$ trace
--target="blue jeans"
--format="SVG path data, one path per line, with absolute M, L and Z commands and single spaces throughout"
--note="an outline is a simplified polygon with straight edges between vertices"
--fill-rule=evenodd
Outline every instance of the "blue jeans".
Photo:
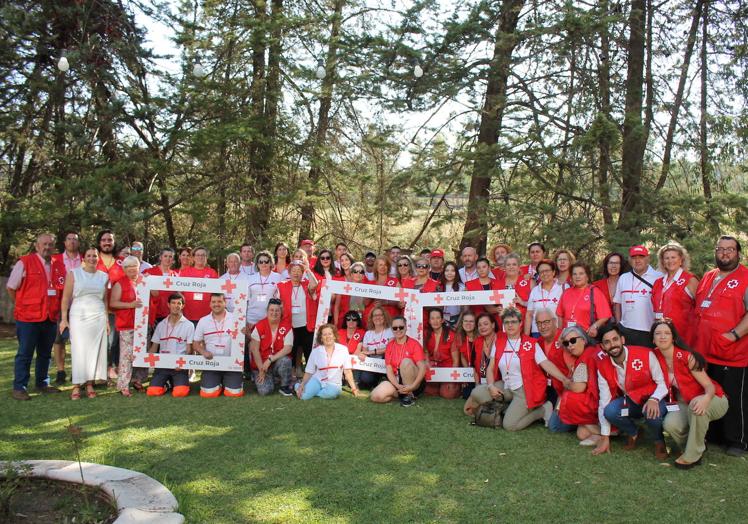
M 13 390 L 26 390 L 30 379 L 30 369 L 32 360 L 36 351 L 35 376 L 36 387 L 42 387 L 49 384 L 48 372 L 51 359 L 52 346 L 56 337 L 56 323 L 51 321 L 33 322 L 16 321 L 16 330 L 19 346 L 15 359 Z
M 336 385 L 327 383 L 323 384 L 316 378 L 312 377 L 305 385 L 301 400 L 309 400 L 317 396 L 323 399 L 335 399 L 341 394 L 342 388 Z M 301 385 L 297 383 L 294 388 L 297 389 Z
M 569 432 L 574 430 L 577 426 L 568 424 L 562 422 L 559 415 L 559 411 L 554 410 L 552 415 L 549 421 L 548 427 L 551 433 L 556 433 Z
M 604 408 L 604 416 L 612 425 L 616 426 L 623 435 L 636 437 L 638 430 L 634 420 L 644 418 L 645 423 L 653 434 L 655 442 L 664 442 L 662 426 L 664 417 L 667 412 L 666 407 L 667 403 L 665 399 L 659 401 L 659 417 L 651 419 L 644 416 L 642 406 L 637 404 L 627 396 L 614 399 Z M 621 410 L 624 406 L 624 400 L 629 411 L 628 416 L 621 416 Z

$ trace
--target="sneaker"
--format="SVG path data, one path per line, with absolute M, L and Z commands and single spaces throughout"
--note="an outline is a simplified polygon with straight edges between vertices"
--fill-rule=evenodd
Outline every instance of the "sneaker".
M 21 401 L 26 400 L 31 400 L 30 396 L 26 390 L 15 390 L 15 388 L 12 392 L 12 397 L 13 399 Z
M 737 446 L 729 446 L 726 451 L 726 454 L 733 457 L 741 457 L 745 456 L 748 452 L 744 448 Z
M 293 392 L 291 388 L 288 386 L 281 386 L 279 389 L 279 393 L 284 396 L 289 397 L 293 396 Z
M 551 417 L 553 413 L 553 405 L 550 401 L 546 401 L 542 406 L 543 410 L 543 418 L 545 426 L 548 428 Z
M 586 446 L 590 447 L 595 446 L 597 445 L 599 441 L 599 437 L 594 438 L 590 437 L 579 442 L 580 447 L 581 446 Z
M 403 407 L 410 407 L 414 405 L 415 403 L 415 399 L 413 395 L 409 394 L 410 395 L 405 395 L 400 398 L 400 405 Z
M 58 386 L 64 385 L 66 381 L 66 372 L 64 371 L 58 371 L 56 377 L 55 384 Z

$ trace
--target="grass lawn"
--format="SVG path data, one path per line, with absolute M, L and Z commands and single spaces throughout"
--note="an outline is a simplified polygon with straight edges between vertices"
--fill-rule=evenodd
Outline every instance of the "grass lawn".
M 551 435 L 539 424 L 516 434 L 471 426 L 461 412 L 461 401 L 424 399 L 408 410 L 396 405 L 375 405 L 346 393 L 339 400 L 302 402 L 277 395 L 261 399 L 254 393 L 239 399 L 202 399 L 194 393 L 186 399 L 148 398 L 141 394 L 127 400 L 111 390 L 92 400 L 70 401 L 67 393 L 18 402 L 10 398 L 15 340 L 0 340 L 0 459 L 74 459 L 74 451 L 65 430 L 69 418 L 82 427 L 86 436 L 82 459 L 141 471 L 164 483 L 175 495 L 189 523 L 294 522 L 679 522 L 745 522 L 748 514 L 748 461 L 729 457 L 718 450 L 707 451 L 704 465 L 686 472 L 655 462 L 649 441 L 634 452 L 623 452 L 615 441 L 612 455 L 595 458 L 570 435 Z

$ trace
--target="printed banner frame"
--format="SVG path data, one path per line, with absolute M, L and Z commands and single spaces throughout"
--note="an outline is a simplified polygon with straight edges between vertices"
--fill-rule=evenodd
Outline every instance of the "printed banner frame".
M 228 371 L 243 371 L 245 346 L 245 338 L 241 330 L 246 326 L 246 314 L 248 291 L 248 282 L 241 280 L 177 277 L 149 275 L 140 275 L 136 283 L 137 296 L 143 302 L 143 307 L 135 309 L 135 317 L 133 351 L 134 358 L 133 366 L 149 368 L 190 369 Z M 151 291 L 197 292 L 210 294 L 212 293 L 233 293 L 234 313 L 228 313 L 233 316 L 233 324 L 228 331 L 231 337 L 231 356 L 216 356 L 209 360 L 200 355 L 178 355 L 155 353 L 146 353 L 151 341 L 148 338 L 148 321 Z

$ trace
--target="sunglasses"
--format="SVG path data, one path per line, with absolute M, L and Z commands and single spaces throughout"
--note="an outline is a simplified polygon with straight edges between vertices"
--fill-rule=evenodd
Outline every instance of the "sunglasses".
M 258 260 L 257 264 L 270 264 L 270 260 L 264 259 L 262 260 Z
M 271 298 L 268 302 L 269 305 L 281 305 L 282 303 L 280 299 L 275 298 Z
M 363 274 L 366 272 L 363 270 L 355 269 L 357 270 L 351 270 L 351 273 L 356 274 Z
M 345 317 L 345 320 L 348 321 L 358 321 L 359 319 L 360 318 L 353 316 L 349 316 L 351 317 Z
M 411 266 L 407 263 L 402 263 L 398 264 L 398 267 L 407 267 Z
M 318 258 L 321 260 L 331 260 L 331 257 L 329 256 L 323 256 Z
M 394 331 L 406 330 L 404 325 L 400 325 L 396 326 L 394 325 L 390 328 Z
M 572 337 L 572 338 L 562 341 L 562 345 L 565 347 L 576 344 L 577 341 L 581 339 L 581 337 Z
M 417 264 L 416 267 L 418 269 L 425 269 L 429 268 L 429 265 L 423 264 Z

